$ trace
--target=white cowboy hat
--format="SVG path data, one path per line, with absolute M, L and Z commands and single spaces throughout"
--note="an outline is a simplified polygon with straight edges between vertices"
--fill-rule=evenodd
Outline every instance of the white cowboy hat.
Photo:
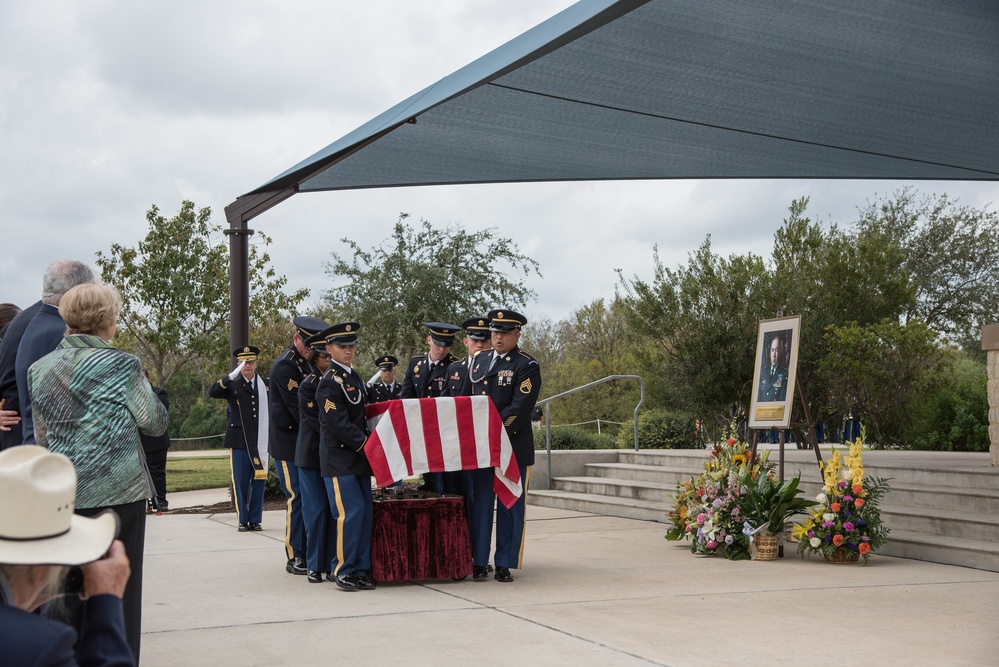
M 34 445 L 20 445 L 0 452 L 0 563 L 31 565 L 37 564 L 78 565 L 97 560 L 108 551 L 118 531 L 118 517 L 111 510 L 91 518 L 74 515 L 77 478 L 73 464 L 66 456 L 49 452 L 46 448 Z

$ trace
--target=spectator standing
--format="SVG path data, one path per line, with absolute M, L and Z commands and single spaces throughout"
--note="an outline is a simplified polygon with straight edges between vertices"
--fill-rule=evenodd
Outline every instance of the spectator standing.
M 60 509 L 74 505 L 77 479 L 71 460 L 37 446 L 19 446 L 0 453 L 0 643 L 3 665 L 57 665 L 69 667 L 80 664 L 96 667 L 135 665 L 126 637 L 122 599 L 129 577 L 129 564 L 122 542 L 114 539 L 118 520 L 112 511 L 88 519 Z M 87 599 L 79 636 L 72 627 L 33 612 L 50 599 L 63 595 L 69 566 L 80 566 L 83 575 L 82 594 Z
M 26 385 L 17 377 L 17 359 L 21 342 L 25 337 L 25 332 L 35 317 L 44 307 L 47 312 L 44 322 L 49 325 L 55 322 L 51 314 L 58 318 L 58 306 L 63 295 L 70 289 L 79 284 L 96 282 L 96 277 L 90 267 L 82 262 L 71 260 L 61 260 L 48 267 L 44 273 L 42 300 L 18 313 L 8 325 L 0 345 L 0 397 L 4 402 L 4 409 L 18 414 L 22 419 L 21 423 L 8 426 L 9 430 L 0 427 L 0 450 L 23 443 L 24 410 L 20 400 L 29 401 Z M 22 363 L 30 358 L 30 362 L 20 367 L 25 370 L 35 361 L 58 345 L 66 326 L 62 322 L 62 328 L 55 337 L 45 334 L 45 343 L 37 342 L 27 351 Z M 50 343 L 48 349 L 43 348 Z
M 144 434 L 140 435 L 141 442 L 145 455 L 153 486 L 154 492 L 149 502 L 147 510 L 152 511 L 164 512 L 170 510 L 166 496 L 166 469 L 167 453 L 171 443 L 168 433 L 165 431 L 161 436 L 153 436 Z M 151 387 L 154 393 L 163 405 L 165 409 L 169 410 L 170 401 L 167 391 L 163 388 L 152 385 L 150 380 Z M 143 370 L 144 375 L 148 381 L 150 377 L 148 370 Z
M 123 600 L 128 641 L 137 662 L 139 658 L 142 581 L 146 499 L 153 493 L 140 440 L 140 432 L 158 436 L 166 430 L 168 414 L 143 375 L 140 360 L 111 346 L 122 301 L 116 289 L 111 285 L 81 284 L 64 294 L 59 311 L 67 326 L 67 335 L 57 348 L 29 367 L 27 379 L 35 414 L 38 443 L 53 452 L 63 454 L 75 463 L 78 478 L 76 512 L 90 517 L 112 508 L 122 521 L 120 534 L 132 571 Z

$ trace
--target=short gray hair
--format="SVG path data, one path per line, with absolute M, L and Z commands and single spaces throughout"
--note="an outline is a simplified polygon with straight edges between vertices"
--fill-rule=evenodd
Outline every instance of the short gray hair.
M 73 260 L 60 260 L 49 266 L 43 277 L 43 288 L 42 301 L 47 304 L 58 306 L 62 296 L 73 287 L 82 284 L 100 282 L 91 267 L 81 261 Z

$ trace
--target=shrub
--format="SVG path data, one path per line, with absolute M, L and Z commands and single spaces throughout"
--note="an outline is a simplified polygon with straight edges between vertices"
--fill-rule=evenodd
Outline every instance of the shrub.
M 984 365 L 970 360 L 959 360 L 950 376 L 939 390 L 925 398 L 922 409 L 912 417 L 906 439 L 912 449 L 954 451 L 988 451 L 990 442 L 988 432 L 988 413 L 987 378 Z
M 644 449 L 700 449 L 704 447 L 696 431 L 696 418 L 688 413 L 659 409 L 651 409 L 639 414 L 638 426 L 640 447 Z M 632 424 L 626 424 L 618 434 L 617 443 L 619 448 L 633 447 L 634 432 Z
M 552 426 L 551 431 L 551 447 L 553 451 L 560 450 L 614 449 L 615 445 L 614 439 L 611 435 L 593 433 L 577 427 L 565 426 Z M 535 448 L 544 450 L 546 446 L 545 431 L 542 427 L 535 433 Z

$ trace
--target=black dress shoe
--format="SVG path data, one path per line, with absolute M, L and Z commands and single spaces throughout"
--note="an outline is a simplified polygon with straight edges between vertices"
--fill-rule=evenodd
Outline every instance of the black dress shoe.
M 334 577 L 334 582 L 340 589 L 354 591 L 360 589 L 360 585 L 358 579 L 358 577 L 352 574 L 346 574 L 344 575 L 338 575 Z
M 248 525 L 250 530 L 256 532 L 262 531 L 262 527 L 260 523 L 256 523 L 252 522 L 247 524 Z
M 472 576 L 473 580 L 484 580 L 488 578 L 489 572 L 486 566 L 473 566 L 473 571 Z
M 307 578 L 309 583 L 323 583 L 324 579 L 324 573 L 310 570 L 307 574 Z
M 369 576 L 365 575 L 359 575 L 357 579 L 358 586 L 360 590 L 373 590 L 376 588 L 376 584 L 374 580 Z
M 308 572 L 306 564 L 304 559 L 300 557 L 296 557 L 287 561 L 286 570 L 289 573 L 297 575 L 304 575 Z
M 250 529 L 249 525 L 244 523 L 240 523 L 237 528 L 238 532 L 248 532 Z
M 509 568 L 502 566 L 496 566 L 495 571 L 494 578 L 498 581 L 506 583 L 514 580 Z

